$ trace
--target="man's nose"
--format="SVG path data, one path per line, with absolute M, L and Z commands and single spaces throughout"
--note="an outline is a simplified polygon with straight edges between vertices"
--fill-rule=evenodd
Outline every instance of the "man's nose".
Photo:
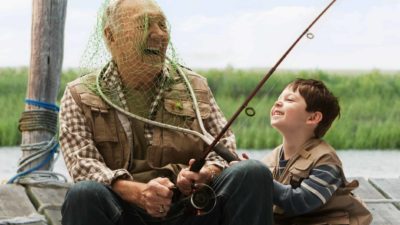
M 157 24 L 153 24 L 150 28 L 150 37 L 153 39 L 159 39 L 161 40 L 166 39 L 168 38 L 168 34 L 167 30 L 160 27 L 161 26 Z

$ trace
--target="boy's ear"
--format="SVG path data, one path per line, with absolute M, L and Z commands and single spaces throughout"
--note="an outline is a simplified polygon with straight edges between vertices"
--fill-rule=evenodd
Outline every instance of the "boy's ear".
M 317 125 L 322 119 L 323 118 L 323 114 L 321 112 L 317 111 L 315 112 L 313 112 L 309 117 L 307 121 L 308 124 L 313 124 Z

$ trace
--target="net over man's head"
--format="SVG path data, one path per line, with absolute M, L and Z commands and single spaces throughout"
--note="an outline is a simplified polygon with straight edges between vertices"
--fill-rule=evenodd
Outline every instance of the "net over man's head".
M 83 58 L 83 69 L 89 69 L 87 78 L 83 80 L 91 90 L 98 95 L 111 106 L 128 116 L 147 123 L 152 120 L 175 126 L 186 126 L 193 115 L 194 101 L 191 92 L 191 85 L 189 80 L 200 80 L 185 75 L 184 69 L 178 61 L 174 50 L 171 44 L 169 30 L 165 16 L 159 6 L 152 0 L 106 0 L 100 11 L 95 34 L 90 38 L 89 43 Z M 166 108 L 173 110 L 168 117 L 164 116 Z M 91 75 L 95 75 L 97 79 L 93 80 Z M 147 133 L 151 134 L 151 130 L 147 128 Z M 205 93 L 202 101 L 207 98 Z
M 103 21 L 104 26 L 103 31 L 103 37 L 111 56 L 119 70 L 123 83 L 127 86 L 136 87 L 146 85 L 154 80 L 155 76 L 160 73 L 164 63 L 169 40 L 169 33 L 165 16 L 158 5 L 153 0 L 114 0 L 110 2 L 105 11 Z
M 155 77 L 163 68 L 169 43 L 169 30 L 165 16 L 161 9 L 154 0 L 105 0 L 104 6 L 99 13 L 98 23 L 95 31 L 89 41 L 81 62 L 82 69 L 90 72 L 101 68 L 112 59 L 117 67 L 124 85 L 128 87 L 136 87 L 145 85 L 149 82 L 153 81 Z M 135 79 L 131 79 L 134 75 Z

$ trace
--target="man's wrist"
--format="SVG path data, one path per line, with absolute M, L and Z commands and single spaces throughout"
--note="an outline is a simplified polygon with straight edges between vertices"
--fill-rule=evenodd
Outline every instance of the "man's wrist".
M 214 165 L 206 165 L 205 168 L 207 169 L 210 176 L 209 177 L 209 181 L 211 181 L 215 179 L 220 173 L 221 172 L 220 168 Z
M 130 180 L 117 179 L 111 186 L 114 192 L 116 192 L 123 200 L 136 204 L 141 207 L 142 205 L 142 192 L 145 187 L 146 184 L 132 181 Z

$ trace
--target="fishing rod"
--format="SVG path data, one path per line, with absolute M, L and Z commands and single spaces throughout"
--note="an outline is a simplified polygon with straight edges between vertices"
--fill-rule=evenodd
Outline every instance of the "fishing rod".
M 190 168 L 191 171 L 198 172 L 202 168 L 205 163 L 205 159 L 208 154 L 212 151 L 214 151 L 228 162 L 239 160 L 238 156 L 231 152 L 220 143 L 218 142 L 245 108 L 247 108 L 248 103 L 252 100 L 257 93 L 271 76 L 282 62 L 292 50 L 305 35 L 311 39 L 313 36 L 309 31 L 311 28 L 325 13 L 337 0 L 332 0 L 329 5 L 325 7 L 325 8 L 309 25 L 300 35 L 274 65 L 267 73 L 238 109 L 227 123 L 223 128 L 218 135 L 214 140 L 208 147 L 201 158 L 196 160 L 194 164 Z
M 309 33 L 309 31 L 312 27 L 325 13 L 337 0 L 332 0 L 329 5 L 325 7 L 323 11 L 315 18 L 293 43 L 279 59 L 275 64 L 267 73 L 254 89 L 249 95 L 223 128 L 218 135 L 203 154 L 201 158 L 196 160 L 191 166 L 190 170 L 198 173 L 205 163 L 205 160 L 207 156 L 211 151 L 215 152 L 228 162 L 235 161 L 235 160 L 240 161 L 237 155 L 231 152 L 221 143 L 218 142 L 227 131 L 243 110 L 247 108 L 248 103 L 253 99 L 258 92 L 272 75 L 278 67 L 292 50 L 305 35 L 312 40 L 313 34 Z M 211 211 L 215 205 L 215 194 L 210 186 L 206 185 L 201 188 L 194 188 L 194 193 L 185 200 L 179 203 L 185 205 L 185 208 L 190 208 L 197 214 L 207 213 Z

